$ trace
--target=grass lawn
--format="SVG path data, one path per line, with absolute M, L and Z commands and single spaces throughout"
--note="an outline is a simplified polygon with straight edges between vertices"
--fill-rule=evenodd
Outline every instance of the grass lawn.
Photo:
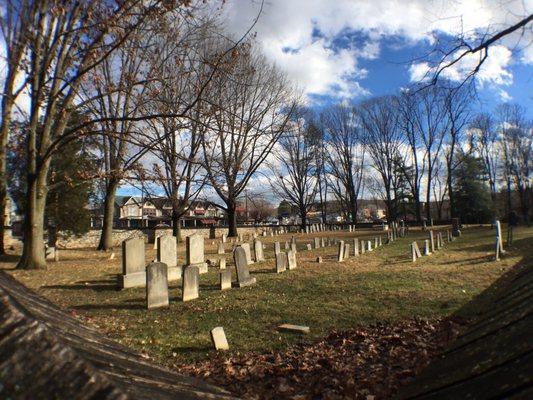
M 394 321 L 415 316 L 426 317 L 442 317 L 458 312 L 465 317 L 473 316 L 477 311 L 475 307 L 463 306 L 515 264 L 528 262 L 531 266 L 533 250 L 533 228 L 520 228 L 515 230 L 515 242 L 499 262 L 492 261 L 494 233 L 489 227 L 472 227 L 463 231 L 463 236 L 430 256 L 411 263 L 409 243 L 417 239 L 420 248 L 427 234 L 413 230 L 408 237 L 341 263 L 336 263 L 336 246 L 318 250 L 304 250 L 306 243 L 312 242 L 314 235 L 298 235 L 298 269 L 277 275 L 274 271 L 273 241 L 278 240 L 284 243 L 291 235 L 265 239 L 267 261 L 252 265 L 251 271 L 258 281 L 254 286 L 222 292 L 218 290 L 217 268 L 211 268 L 200 280 L 200 299 L 185 303 L 180 301 L 181 293 L 179 282 L 172 283 L 170 308 L 147 311 L 145 307 L 145 292 L 143 288 L 117 291 L 115 275 L 121 271 L 120 249 L 113 260 L 109 260 L 109 255 L 91 250 L 75 250 L 61 251 L 60 262 L 51 262 L 47 271 L 14 271 L 15 255 L 0 264 L 22 282 L 111 337 L 168 365 L 207 358 L 212 354 L 209 330 L 216 326 L 224 326 L 232 352 L 259 352 L 284 348 L 294 342 L 321 338 L 333 330 L 343 330 L 375 322 Z M 304 336 L 277 332 L 276 327 L 283 322 L 310 326 L 311 334 Z M 384 233 L 359 230 L 353 233 L 343 232 L 319 233 L 315 235 L 343 238 L 373 237 Z M 215 257 L 216 246 L 210 239 L 206 244 L 207 257 Z M 155 251 L 147 245 L 147 261 L 155 258 Z M 229 267 L 232 263 L 228 243 L 225 249 Z M 314 262 L 319 254 L 324 259 L 321 264 Z M 180 244 L 179 253 L 182 260 L 184 248 Z

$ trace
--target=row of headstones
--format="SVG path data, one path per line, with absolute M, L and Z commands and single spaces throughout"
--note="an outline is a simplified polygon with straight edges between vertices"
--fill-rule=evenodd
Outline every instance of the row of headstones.
M 168 285 L 169 279 L 168 268 L 166 264 L 161 262 L 151 262 L 146 268 L 146 292 L 147 308 L 149 309 L 165 307 L 169 306 L 169 289 Z M 234 259 L 237 276 L 237 281 L 232 283 L 232 272 L 230 268 L 226 268 L 225 258 L 221 259 L 219 275 L 220 290 L 232 289 L 232 286 L 239 287 L 249 286 L 256 283 L 256 279 L 250 276 L 249 269 L 249 255 L 243 246 L 238 246 L 234 251 L 233 255 Z M 182 278 L 182 301 L 186 302 L 195 299 L 199 297 L 199 285 L 200 267 L 192 265 L 188 265 L 183 268 Z
M 379 247 L 383 245 L 383 241 L 381 236 L 377 236 L 373 240 L 360 240 L 357 238 L 353 238 L 352 255 L 355 256 L 359 256 L 359 254 L 363 254 L 368 251 L 370 252 Z M 337 256 L 337 261 L 342 262 L 350 256 L 350 243 L 341 239 L 338 243 Z M 390 244 L 390 241 L 385 242 Z
M 444 247 L 443 233 L 439 231 L 435 235 L 433 230 L 429 230 L 428 234 L 428 238 L 424 240 L 424 256 L 428 256 Z M 412 262 L 416 262 L 416 260 L 422 256 L 421 252 L 416 241 L 413 241 L 410 245 L 411 254 Z M 457 235 L 453 235 L 451 231 L 447 229 L 446 234 L 447 242 L 449 243 L 455 240 L 455 236 L 460 236 L 460 230 Z

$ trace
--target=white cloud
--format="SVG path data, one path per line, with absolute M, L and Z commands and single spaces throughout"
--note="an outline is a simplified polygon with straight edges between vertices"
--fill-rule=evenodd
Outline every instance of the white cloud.
M 499 0 L 465 0 L 459 1 L 437 0 L 429 2 L 425 0 L 358 0 L 338 0 L 334 2 L 322 0 L 265 0 L 263 13 L 254 29 L 258 38 L 269 58 L 285 69 L 307 94 L 331 94 L 335 92 L 341 97 L 362 95 L 368 92 L 353 79 L 362 79 L 366 74 L 357 63 L 357 59 L 374 59 L 379 57 L 381 38 L 395 36 L 414 44 L 420 41 L 434 43 L 436 33 L 455 35 L 462 32 L 469 36 L 484 31 L 490 26 L 495 29 L 512 24 L 522 15 L 529 14 L 533 8 L 533 0 L 514 0 L 503 2 Z M 489 57 L 493 60 L 485 66 L 479 80 L 497 84 L 508 84 L 513 79 L 508 70 L 511 54 L 504 51 L 516 44 L 517 37 L 510 37 L 501 42 L 497 51 Z M 238 36 L 244 33 L 257 15 L 261 0 L 230 0 L 223 7 L 223 12 L 227 16 L 229 29 Z M 363 38 L 357 45 L 349 44 L 348 49 L 332 51 L 332 41 L 350 32 L 361 33 Z M 533 51 L 530 46 L 521 53 L 522 62 L 533 62 Z M 465 60 L 463 65 L 449 72 L 451 76 L 462 73 L 473 60 Z M 411 73 L 421 75 L 421 66 L 411 68 Z M 283 53 L 284 48 L 294 49 L 294 53 Z M 527 43 L 527 37 L 521 41 Z
M 506 91 L 502 89 L 499 91 L 499 95 L 502 102 L 509 102 L 512 100 L 512 96 Z

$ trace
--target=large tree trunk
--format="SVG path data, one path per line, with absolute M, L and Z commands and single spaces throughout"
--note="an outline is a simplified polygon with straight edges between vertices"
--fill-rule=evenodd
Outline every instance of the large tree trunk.
M 237 237 L 238 235 L 237 226 L 237 222 L 236 207 L 233 203 L 233 205 L 228 205 L 228 207 L 226 211 L 227 212 L 228 224 L 228 236 L 231 237 Z
M 113 178 L 109 180 L 106 190 L 106 194 L 104 202 L 104 211 L 103 222 L 100 239 L 97 250 L 107 251 L 113 249 L 113 231 L 114 209 L 114 205 L 115 201 L 116 191 L 118 187 L 118 180 Z
M 448 168 L 448 175 L 447 179 L 448 191 L 449 202 L 450 212 L 450 217 L 452 218 L 456 217 L 455 206 L 455 201 L 452 184 L 452 173 L 451 168 Z
M 5 169 L 0 165 L 0 255 L 5 254 L 5 243 L 4 239 L 5 237 L 6 217 L 6 213 L 10 210 L 6 210 L 7 204 L 7 190 L 5 178 Z M 0 155 L 0 164 L 4 164 L 5 157 L 2 155 Z
M 27 194 L 27 199 L 24 226 L 23 253 L 17 265 L 18 269 L 46 269 L 44 234 L 44 219 L 46 200 L 46 185 L 40 184 L 37 179 L 29 180 Z

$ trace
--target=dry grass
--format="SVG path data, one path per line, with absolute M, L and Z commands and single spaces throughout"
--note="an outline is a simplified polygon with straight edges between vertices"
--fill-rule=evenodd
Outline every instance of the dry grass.
M 515 234 L 515 243 L 500 262 L 492 262 L 494 232 L 488 227 L 468 228 L 461 238 L 429 257 L 425 257 L 414 263 L 410 262 L 409 242 L 427 236 L 419 231 L 412 232 L 410 236 L 340 264 L 336 262 L 336 246 L 318 250 L 302 251 L 315 235 L 299 235 L 298 269 L 278 275 L 274 273 L 273 237 L 264 238 L 268 248 L 266 252 L 267 261 L 253 265 L 252 272 L 258 280 L 255 286 L 222 292 L 217 289 L 218 276 L 215 267 L 201 277 L 200 299 L 186 303 L 180 302 L 181 290 L 178 282 L 171 285 L 171 306 L 167 309 L 146 311 L 144 288 L 116 291 L 115 277 L 121 270 L 120 249 L 113 260 L 109 260 L 109 255 L 88 249 L 63 251 L 59 262 L 51 263 L 47 271 L 13 271 L 16 257 L 12 256 L 0 264 L 18 279 L 54 302 L 115 339 L 170 365 L 193 359 L 203 359 L 212 354 L 209 330 L 216 326 L 223 326 L 233 352 L 264 351 L 284 348 L 295 342 L 320 338 L 333 330 L 343 330 L 375 322 L 394 321 L 414 316 L 439 317 L 450 315 L 458 311 L 466 317 L 476 314 L 476 308 L 462 307 L 514 265 L 524 261 L 523 256 L 533 252 L 533 228 L 519 228 Z M 311 327 L 311 334 L 304 337 L 277 332 L 276 326 L 282 323 L 304 324 Z M 377 236 L 380 232 L 366 231 L 317 234 L 343 238 Z M 215 257 L 216 246 L 210 240 L 206 244 L 207 257 Z M 147 248 L 147 262 L 156 256 L 150 244 Z M 284 243 L 290 235 L 274 238 Z M 319 264 L 314 261 L 319 254 L 325 262 Z M 184 249 L 180 244 L 179 253 L 183 260 Z

